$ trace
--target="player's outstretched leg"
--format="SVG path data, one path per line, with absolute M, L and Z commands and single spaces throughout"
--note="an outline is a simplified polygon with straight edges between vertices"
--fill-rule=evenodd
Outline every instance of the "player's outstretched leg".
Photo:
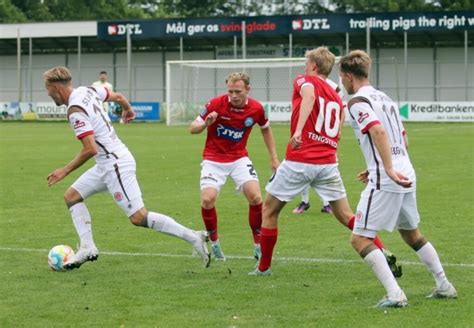
M 206 268 L 210 266 L 210 255 L 207 246 L 207 233 L 203 231 L 194 231 L 180 224 L 170 217 L 159 213 L 147 211 L 144 207 L 133 214 L 130 218 L 131 222 L 136 225 L 150 228 L 156 231 L 180 238 L 192 244 L 193 248 L 201 257 Z
M 398 284 L 396 280 L 391 272 L 389 267 L 381 250 L 377 248 L 369 238 L 364 236 L 360 236 L 353 233 L 351 238 L 351 242 L 353 247 L 370 267 L 378 279 L 386 289 L 387 295 L 380 300 L 374 307 L 404 307 L 408 305 L 407 299 L 403 291 Z
M 345 225 L 348 229 L 352 231 L 354 227 L 355 221 L 355 216 L 350 208 L 346 197 L 339 200 L 330 202 L 335 216 L 341 224 Z M 386 248 L 380 239 L 376 234 L 372 242 L 382 251 L 382 252 L 391 271 L 394 277 L 398 278 L 402 276 L 402 269 L 401 265 L 397 265 L 397 259 L 395 255 Z
M 407 244 L 412 247 L 420 259 L 425 265 L 427 269 L 431 272 L 436 284 L 431 293 L 426 297 L 431 298 L 457 298 L 457 292 L 453 285 L 449 281 L 446 276 L 438 255 L 437 252 L 430 242 L 425 239 L 418 229 L 413 230 L 399 230 L 402 237 Z
M 69 209 L 75 229 L 79 237 L 80 243 L 79 249 L 75 252 L 74 256 L 70 257 L 67 262 L 64 263 L 63 268 L 67 270 L 78 268 L 84 263 L 88 261 L 93 261 L 97 260 L 99 253 L 97 248 L 94 243 L 91 226 L 91 217 L 89 212 L 80 195 L 75 189 L 71 187 L 65 193 L 64 198 Z

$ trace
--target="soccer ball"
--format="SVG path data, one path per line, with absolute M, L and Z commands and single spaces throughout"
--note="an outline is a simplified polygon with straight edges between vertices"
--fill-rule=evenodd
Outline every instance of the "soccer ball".
M 74 255 L 74 251 L 73 250 L 70 246 L 66 245 L 58 245 L 53 247 L 50 251 L 48 255 L 48 264 L 50 268 L 54 271 L 66 271 L 63 267 L 64 263 L 68 260 L 68 258 Z

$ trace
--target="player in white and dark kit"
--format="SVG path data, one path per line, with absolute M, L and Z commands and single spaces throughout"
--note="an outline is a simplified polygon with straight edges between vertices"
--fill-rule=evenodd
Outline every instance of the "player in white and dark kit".
M 326 82 L 326 78 L 330 73 L 335 61 L 335 56 L 325 47 L 320 47 L 306 52 L 305 74 L 297 76 L 293 82 L 292 111 L 290 133 L 291 137 L 287 149 L 285 158 L 275 174 L 266 186 L 267 193 L 263 210 L 263 216 L 261 234 L 261 249 L 262 255 L 258 266 L 250 275 L 266 276 L 271 275 L 271 262 L 278 235 L 278 217 L 285 204 L 290 201 L 308 187 L 312 187 L 322 199 L 329 201 L 335 217 L 345 226 L 352 231 L 355 216 L 350 207 L 346 195 L 346 191 L 339 171 L 336 153 L 340 136 L 340 126 L 343 122 L 344 117 L 342 100 L 333 87 Z M 389 252 L 383 249 L 383 244 L 376 235 L 374 241 L 386 254 L 394 275 L 401 276 L 401 270 L 396 264 L 396 258 Z
M 367 184 L 358 205 L 356 219 L 351 241 L 354 248 L 372 269 L 387 291 L 387 295 L 375 306 L 380 307 L 403 307 L 407 305 L 407 298 L 390 272 L 389 268 L 381 252 L 374 244 L 372 239 L 379 230 L 392 231 L 397 228 L 405 242 L 415 250 L 418 256 L 432 274 L 437 285 L 429 296 L 435 298 L 457 298 L 457 292 L 446 276 L 435 249 L 424 237 L 418 229 L 419 217 L 416 201 L 416 176 L 408 155 L 406 133 L 399 115 L 398 106 L 384 93 L 372 87 L 368 79 L 371 59 L 365 52 L 358 50 L 350 53 L 342 58 L 339 63 L 342 82 L 348 93 L 354 95 L 347 105 L 352 121 L 352 125 L 366 161 L 367 169 L 359 174 L 359 180 Z
M 86 206 L 83 201 L 89 197 L 99 192 L 108 191 L 134 225 L 147 227 L 188 241 L 203 259 L 205 266 L 209 267 L 210 259 L 207 247 L 207 233 L 203 231 L 193 231 L 181 225 L 171 218 L 162 214 L 146 210 L 136 176 L 136 165 L 134 157 L 117 136 L 106 111 L 103 106 L 103 101 L 114 101 L 119 103 L 124 110 L 122 117 L 126 124 L 134 119 L 135 115 L 127 99 L 121 94 L 112 92 L 103 87 L 72 87 L 70 71 L 64 67 L 55 67 L 43 73 L 43 77 L 48 94 L 58 105 L 67 105 L 68 120 L 77 137 L 81 142 L 83 147 L 73 160 L 61 168 L 55 170 L 48 175 L 48 185 L 51 186 L 64 178 L 71 172 L 78 168 L 94 156 L 96 164 L 80 176 L 65 193 L 64 198 L 72 217 L 74 225 L 80 239 L 80 247 L 73 257 L 64 264 L 64 268 L 69 270 L 80 267 L 84 262 L 96 260 L 99 254 L 94 242 L 91 227 L 91 217 Z

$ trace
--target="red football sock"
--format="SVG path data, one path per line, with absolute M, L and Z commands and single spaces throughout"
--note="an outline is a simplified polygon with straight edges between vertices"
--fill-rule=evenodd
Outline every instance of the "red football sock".
M 260 235 L 261 249 L 261 256 L 258 268 L 262 272 L 267 270 L 271 265 L 273 250 L 276 243 L 277 242 L 278 230 L 277 228 L 263 228 L 262 226 Z
M 376 246 L 381 250 L 385 248 L 384 245 L 378 236 L 379 235 L 376 235 L 373 241 Z
M 214 241 L 218 240 L 217 225 L 217 215 L 216 210 L 215 208 L 209 209 L 201 208 L 201 212 L 204 224 L 209 235 L 210 241 Z
M 353 216 L 349 221 L 347 227 L 352 231 L 353 229 L 355 220 L 355 216 Z
M 374 240 L 373 241 L 376 246 L 380 249 L 384 249 L 384 245 L 378 236 L 375 236 Z M 352 231 L 354 226 L 355 216 L 354 216 L 349 220 L 348 224 L 348 228 Z
M 249 224 L 252 231 L 254 243 L 256 244 L 260 244 L 260 234 L 262 219 L 262 203 L 261 203 L 257 205 L 249 205 Z

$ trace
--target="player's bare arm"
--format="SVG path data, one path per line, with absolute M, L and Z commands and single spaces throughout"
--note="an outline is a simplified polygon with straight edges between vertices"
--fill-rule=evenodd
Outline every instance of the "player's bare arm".
M 384 167 L 384 169 L 388 176 L 396 183 L 403 187 L 407 188 L 411 187 L 412 183 L 409 179 L 400 173 L 394 170 L 392 163 L 390 144 L 388 138 L 384 129 L 380 124 L 373 125 L 375 126 L 370 127 L 368 131 L 381 157 Z
M 48 186 L 51 186 L 61 180 L 74 170 L 81 166 L 91 158 L 97 154 L 97 150 L 94 135 L 93 134 L 85 136 L 81 139 L 82 147 L 81 151 L 77 154 L 75 158 L 65 166 L 61 168 L 55 170 L 49 174 L 47 178 Z
M 109 91 L 109 96 L 106 101 L 109 102 L 115 102 L 119 104 L 122 108 L 123 109 L 122 114 L 122 118 L 125 123 L 129 123 L 130 122 L 134 119 L 136 115 L 127 98 L 120 93 L 116 92 Z
M 273 171 L 277 171 L 276 170 L 280 164 L 276 150 L 275 144 L 272 131 L 270 126 L 266 127 L 268 128 L 261 129 L 262 136 L 271 159 L 271 166 Z
M 314 87 L 310 85 L 306 85 L 301 89 L 302 99 L 299 116 L 297 124 L 296 129 L 293 135 L 290 139 L 291 146 L 295 149 L 299 148 L 302 144 L 302 138 L 301 136 L 303 128 L 313 108 L 315 100 Z
M 207 127 L 215 123 L 217 119 L 218 115 L 218 113 L 214 111 L 208 115 L 204 121 L 203 121 L 198 118 L 192 122 L 189 129 L 191 134 L 198 134 L 205 130 Z

